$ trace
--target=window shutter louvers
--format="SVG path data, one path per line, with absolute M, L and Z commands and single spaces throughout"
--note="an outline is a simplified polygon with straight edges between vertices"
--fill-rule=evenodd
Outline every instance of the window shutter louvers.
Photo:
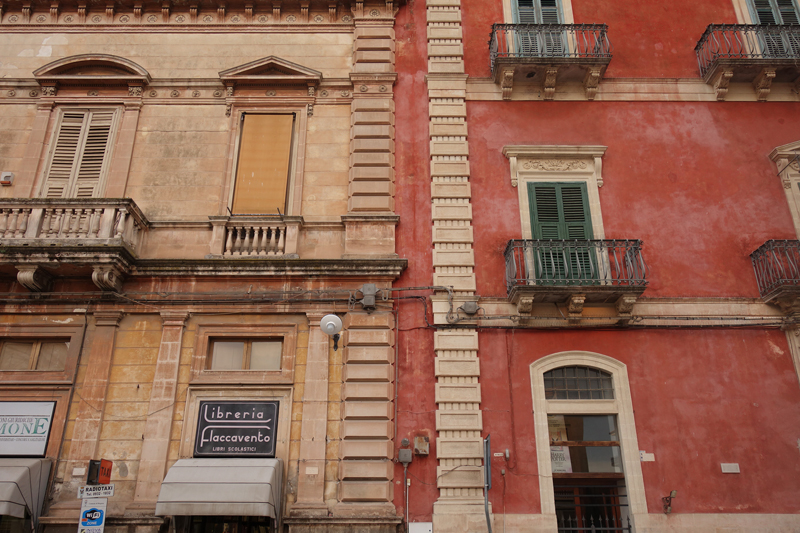
M 536 270 L 537 280 L 554 282 L 569 279 L 593 279 L 597 272 L 594 252 L 588 245 L 569 241 L 584 241 L 593 239 L 588 201 L 588 196 L 585 184 L 553 183 L 528 183 L 528 192 L 533 238 L 542 240 L 565 241 L 536 247 L 536 258 L 532 258 Z
M 535 0 L 517 0 L 517 12 L 518 20 L 516 22 L 523 24 L 535 24 L 539 22 L 536 16 L 536 12 L 534 4 Z
M 796 10 L 792 0 L 777 0 L 777 5 L 782 24 L 796 24 L 800 23 L 798 16 L 797 10 Z
M 63 113 L 45 183 L 44 196 L 48 198 L 65 198 L 69 197 L 88 198 L 98 196 L 100 183 L 106 164 L 111 146 L 110 139 L 116 110 L 86 110 L 84 111 L 67 111 Z
M 775 24 L 777 23 L 770 0 L 753 0 L 754 9 L 758 19 L 755 23 L 762 24 Z
M 48 198 L 64 198 L 68 193 L 69 186 L 78 153 L 83 125 L 86 116 L 86 112 L 65 112 L 60 126 L 49 170 L 47 175 L 44 196 Z
M 96 196 L 98 191 L 103 169 L 110 146 L 109 140 L 115 111 L 92 111 L 88 120 L 86 137 L 77 172 L 74 191 L 74 197 L 81 198 L 88 198 Z
M 541 16 L 541 23 L 546 24 L 560 24 L 559 15 L 559 11 L 557 3 L 557 0 L 540 0 Z
M 800 23 L 797 10 L 794 4 L 793 0 L 753 0 L 752 6 L 757 18 L 754 22 L 758 24 L 796 24 Z

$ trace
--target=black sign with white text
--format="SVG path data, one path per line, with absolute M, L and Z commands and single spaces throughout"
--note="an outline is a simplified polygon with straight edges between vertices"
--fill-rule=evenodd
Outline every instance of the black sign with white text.
M 194 453 L 194 457 L 275 457 L 275 438 L 278 419 L 279 401 L 201 401 L 200 405 Z

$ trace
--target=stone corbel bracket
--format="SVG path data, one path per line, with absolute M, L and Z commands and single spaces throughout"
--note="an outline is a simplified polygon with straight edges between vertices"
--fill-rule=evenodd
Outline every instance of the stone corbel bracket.
M 632 318 L 632 313 L 633 307 L 637 300 L 637 295 L 621 295 L 615 304 L 617 313 L 620 318 L 618 322 L 619 325 L 628 325 Z
M 93 267 L 92 280 L 97 287 L 104 291 L 115 292 L 122 292 L 123 275 L 119 269 L 113 266 L 103 265 Z
M 51 292 L 54 276 L 39 265 L 16 265 L 18 272 L 17 277 L 17 281 L 27 289 L 32 292 Z
M 734 73 L 732 69 L 725 69 L 720 71 L 713 83 L 717 101 L 724 101 L 726 97 L 731 79 Z
M 764 102 L 766 101 L 771 90 L 771 84 L 776 75 L 776 69 L 772 68 L 764 68 L 753 81 L 753 87 L 758 101 Z

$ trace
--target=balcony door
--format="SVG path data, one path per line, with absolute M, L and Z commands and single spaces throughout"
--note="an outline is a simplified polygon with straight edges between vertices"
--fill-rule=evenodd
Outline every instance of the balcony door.
M 750 0 L 750 7 L 754 23 L 767 26 L 778 25 L 792 25 L 800 24 L 800 15 L 795 0 Z M 800 41 L 791 33 L 775 28 L 765 27 L 763 31 L 763 39 L 762 48 L 766 57 L 775 58 L 795 56 L 800 52 Z
M 599 280 L 596 250 L 591 249 L 589 242 L 593 237 L 586 183 L 554 183 L 533 182 L 528 184 L 528 197 L 530 208 L 533 239 L 543 241 L 534 245 L 530 259 L 533 263 L 537 283 L 564 284 L 576 283 L 585 284 L 579 280 Z
M 553 56 L 558 57 L 562 56 L 566 47 L 564 31 L 541 29 L 520 29 L 517 33 L 517 49 L 522 57 L 542 57 Z M 559 0 L 511 0 L 514 23 L 519 24 L 540 25 L 563 24 L 563 20 Z

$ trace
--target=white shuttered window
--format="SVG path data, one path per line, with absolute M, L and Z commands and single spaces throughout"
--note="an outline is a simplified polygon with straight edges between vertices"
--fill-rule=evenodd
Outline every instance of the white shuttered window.
M 86 198 L 100 196 L 101 186 L 109 165 L 115 127 L 118 111 L 111 108 L 103 109 L 66 109 L 62 111 L 56 133 L 53 140 L 42 192 L 42 197 L 53 198 Z

